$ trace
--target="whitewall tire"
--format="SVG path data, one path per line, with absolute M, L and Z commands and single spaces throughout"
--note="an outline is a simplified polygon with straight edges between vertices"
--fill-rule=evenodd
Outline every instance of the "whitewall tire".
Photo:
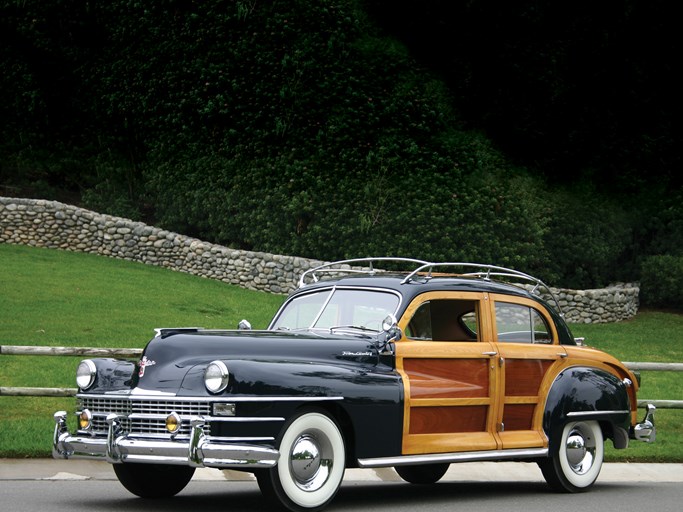
M 596 480 L 601 470 L 604 456 L 604 441 L 600 425 L 595 421 L 568 422 L 564 427 L 560 441 L 550 458 L 538 462 L 544 477 L 550 486 L 556 490 L 563 492 L 581 492 L 590 488 Z
M 331 501 L 336 494 L 343 479 L 345 468 L 345 447 L 343 437 L 335 421 L 323 412 L 311 411 L 302 413 L 289 421 L 279 440 L 280 455 L 277 466 L 271 469 L 257 472 L 259 486 L 266 497 L 277 500 L 288 509 L 296 512 L 321 510 Z

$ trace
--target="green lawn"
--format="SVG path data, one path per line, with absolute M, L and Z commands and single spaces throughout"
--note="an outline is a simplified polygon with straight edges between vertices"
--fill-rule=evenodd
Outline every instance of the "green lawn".
M 586 338 L 585 344 L 607 351 L 623 361 L 640 362 L 683 362 L 683 315 L 679 314 L 650 311 L 641 311 L 634 319 L 612 324 L 589 324 L 571 325 L 574 336 Z M 657 440 L 652 444 L 632 442 L 627 450 L 614 450 L 608 442 L 606 454 L 609 460 L 636 461 L 683 462 L 683 410 L 659 409 L 656 414 Z M 683 373 L 677 372 L 641 371 L 642 384 L 638 399 L 683 400 Z
M 264 328 L 283 301 L 283 296 L 251 291 L 216 281 L 146 265 L 86 254 L 0 244 L 0 345 L 27 345 L 143 348 L 153 336 L 155 327 L 199 326 L 209 328 L 235 328 L 241 319 L 247 318 L 255 328 Z M 74 410 L 74 399 L 0 397 L 0 457 L 46 456 L 51 450 L 52 415 L 57 409 Z M 0 386 L 75 387 L 75 369 L 81 357 L 11 356 L 2 355 L 0 359 Z
M 219 282 L 146 265 L 85 254 L 0 244 L 0 345 L 21 345 L 111 347 L 143 347 L 152 336 L 154 327 L 197 326 L 209 328 L 234 328 L 242 318 L 247 318 L 255 328 L 264 328 L 283 300 L 282 296 L 245 290 Z M 683 361 L 683 315 L 658 312 L 641 312 L 635 319 L 615 324 L 587 325 L 572 325 L 574 336 L 585 336 L 587 344 L 606 350 L 626 361 Z M 0 397 L 0 457 L 40 457 L 49 455 L 51 447 L 52 415 L 58 409 L 73 411 L 74 400 L 70 398 Z M 4 356 L 0 357 L 0 386 L 75 387 L 74 374 L 80 357 Z M 658 438 L 655 444 L 633 443 L 628 450 L 608 450 L 609 460 L 683 462 L 683 410 L 661 410 L 657 412 Z M 643 384 L 640 397 L 652 399 L 683 399 L 681 388 L 683 374 L 670 372 L 643 372 Z

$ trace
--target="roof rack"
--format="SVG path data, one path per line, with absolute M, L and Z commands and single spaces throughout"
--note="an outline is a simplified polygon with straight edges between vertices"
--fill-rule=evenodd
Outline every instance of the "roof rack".
M 329 262 L 308 270 L 303 273 L 300 278 L 299 283 L 300 288 L 308 284 L 314 283 L 319 281 L 323 274 L 341 273 L 348 274 L 352 274 L 356 273 L 373 275 L 377 273 L 383 273 L 388 271 L 374 268 L 373 262 L 388 262 L 411 263 L 419 265 L 428 265 L 428 261 L 407 258 L 391 257 L 369 257 L 367 258 L 362 258 L 343 260 L 333 262 Z M 362 267 L 364 268 L 352 268 L 352 266 Z M 332 268 L 332 267 L 344 266 L 341 268 Z M 307 283 L 307 279 L 312 280 Z
M 544 289 L 547 294 L 551 297 L 559 314 L 563 315 L 561 307 L 558 300 L 550 287 L 541 280 L 528 274 L 512 269 L 504 267 L 485 264 L 462 262 L 445 262 L 443 263 L 426 263 L 412 272 L 403 280 L 401 284 L 406 284 L 415 280 L 418 275 L 423 279 L 431 279 L 434 268 L 441 267 L 454 267 L 464 269 L 474 269 L 474 271 L 457 274 L 462 277 L 475 277 L 490 281 L 494 278 L 507 278 L 529 283 L 534 287 L 529 292 L 540 297 L 539 288 Z M 518 285 L 523 283 L 510 282 L 507 284 Z M 421 276 L 427 272 L 427 276 Z
M 563 314 L 558 300 L 549 286 L 539 279 L 525 273 L 513 269 L 493 265 L 463 262 L 430 262 L 409 258 L 383 257 L 369 258 L 352 259 L 329 262 L 308 270 L 301 275 L 299 282 L 300 288 L 308 284 L 318 282 L 324 274 L 365 274 L 372 275 L 389 271 L 375 268 L 373 263 L 378 262 L 412 263 L 419 266 L 413 270 L 402 280 L 401 284 L 408 284 L 412 282 L 429 280 L 433 277 L 434 269 L 447 267 L 471 270 L 456 274 L 462 277 L 480 278 L 490 282 L 494 278 L 512 279 L 520 282 L 507 282 L 514 285 L 521 285 L 526 282 L 533 285 L 532 289 L 527 291 L 540 297 L 539 288 L 544 289 L 555 304 L 558 313 Z M 361 268 L 352 268 L 354 266 Z

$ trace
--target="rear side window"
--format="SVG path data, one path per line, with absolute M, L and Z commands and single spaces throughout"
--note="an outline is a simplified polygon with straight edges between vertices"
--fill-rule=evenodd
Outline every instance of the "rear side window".
M 478 324 L 477 301 L 471 300 L 464 300 L 444 299 L 426 301 L 419 306 L 407 326 L 406 335 L 409 339 L 432 341 L 477 341 Z
M 535 309 L 525 305 L 501 302 L 497 301 L 495 304 L 497 333 L 499 342 L 532 343 L 540 343 L 549 344 L 553 342 L 552 338 L 551 331 L 544 317 Z

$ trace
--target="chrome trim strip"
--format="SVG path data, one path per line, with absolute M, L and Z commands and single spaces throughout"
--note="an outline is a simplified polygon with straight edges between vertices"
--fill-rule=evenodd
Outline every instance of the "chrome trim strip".
M 136 395 L 140 395 L 152 397 L 156 398 L 163 397 L 175 397 L 175 393 L 150 390 L 142 388 L 137 387 L 133 389 L 127 394 L 130 396 Z M 110 395 L 104 395 L 107 396 L 112 396 Z
M 280 402 L 303 401 L 323 401 L 344 400 L 343 396 L 318 397 L 312 396 L 303 396 L 301 397 L 291 396 L 273 397 L 265 396 L 263 397 L 232 397 L 221 400 L 227 402 Z
M 568 413 L 566 417 L 589 416 L 612 415 L 630 414 L 630 410 L 611 410 L 607 411 L 573 411 Z
M 211 416 L 205 416 L 206 422 L 285 422 L 285 417 L 233 417 Z M 168 414 L 135 413 L 134 413 L 129 415 L 121 414 L 121 418 L 127 418 L 131 420 L 155 420 L 164 421 L 168 416 Z M 189 419 L 197 414 L 180 414 L 179 416 L 183 419 Z M 108 413 L 94 413 L 93 416 L 99 416 L 106 417 Z
M 446 463 L 479 461 L 546 457 L 548 454 L 548 448 L 534 448 L 532 449 L 498 450 L 479 452 L 462 452 L 422 455 L 409 455 L 393 457 L 386 457 L 362 459 L 357 460 L 360 468 L 369 468 L 384 467 L 430 463 Z
M 237 442 L 241 443 L 248 442 L 274 442 L 276 438 L 272 437 L 231 437 L 211 436 L 207 436 L 208 441 L 231 442 Z
M 210 416 L 206 417 L 206 421 L 211 423 L 216 422 L 280 422 L 284 422 L 286 418 L 282 417 L 222 417 Z
M 189 433 L 181 434 L 172 434 L 168 432 L 163 433 L 153 432 L 146 432 L 144 433 L 141 432 L 137 433 L 128 433 L 125 438 L 134 439 L 155 439 L 169 441 L 179 441 L 183 440 L 187 441 L 189 438 Z
M 170 414 L 164 414 L 142 413 L 133 413 L 127 416 L 124 414 L 122 416 L 132 420 L 136 419 L 147 420 L 165 420 Z
M 135 434 L 129 434 L 125 437 L 129 439 L 140 440 L 159 440 L 171 442 L 172 441 L 178 442 L 179 441 L 189 442 L 190 436 L 189 434 L 182 434 L 173 436 L 169 433 L 139 433 Z M 232 437 L 205 435 L 208 440 L 222 443 L 227 442 L 231 443 L 262 442 L 274 442 L 275 438 L 266 436 L 262 437 Z M 84 436 L 83 439 L 94 439 L 94 437 L 88 437 Z
M 145 396 L 141 395 L 134 396 L 122 395 L 118 395 L 119 399 L 134 401 L 155 400 L 170 401 L 222 403 L 245 402 L 281 402 L 304 401 L 319 401 L 344 400 L 344 396 L 299 396 L 260 396 L 248 397 L 244 396 L 236 397 L 229 397 L 221 396 L 220 398 L 214 397 L 180 397 L 173 395 L 156 396 L 152 395 Z M 75 396 L 81 398 L 104 399 L 114 399 L 115 395 L 95 394 L 80 393 Z

